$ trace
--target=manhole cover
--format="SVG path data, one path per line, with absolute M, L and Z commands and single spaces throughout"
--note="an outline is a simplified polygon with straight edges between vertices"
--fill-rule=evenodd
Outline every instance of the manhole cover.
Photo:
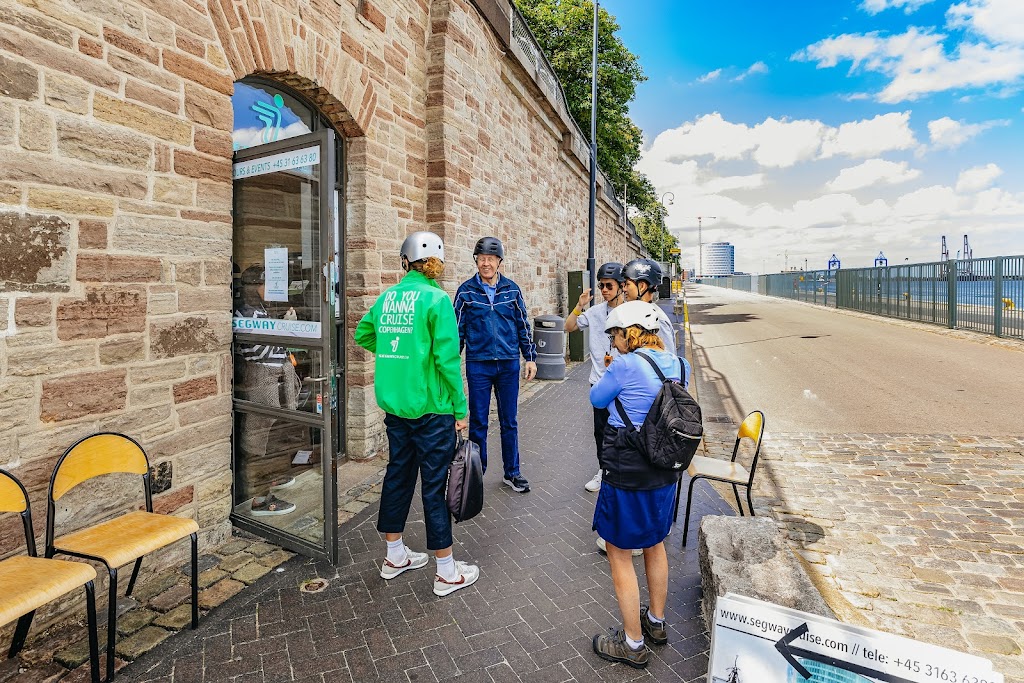
M 308 593 L 318 593 L 324 591 L 328 585 L 328 581 L 321 578 L 317 578 L 302 582 L 299 587 L 301 592 Z

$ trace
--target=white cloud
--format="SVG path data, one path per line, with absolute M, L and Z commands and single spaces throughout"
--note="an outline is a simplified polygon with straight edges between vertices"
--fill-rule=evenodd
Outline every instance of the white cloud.
M 907 162 L 894 162 L 876 158 L 868 160 L 856 166 L 842 169 L 836 178 L 826 184 L 826 189 L 832 192 L 846 192 L 878 184 L 888 184 L 892 185 L 910 181 L 918 178 L 921 174 L 920 170 L 910 168 Z
M 967 169 L 960 173 L 956 185 L 956 192 L 976 192 L 987 188 L 997 178 L 1002 174 L 1002 169 L 994 163 L 990 163 L 984 166 L 978 166 Z
M 917 144 L 914 134 L 909 126 L 910 111 L 899 113 L 894 112 L 859 121 L 844 123 L 836 129 L 831 129 L 822 145 L 822 157 L 826 158 L 838 155 L 861 157 L 875 156 L 886 151 L 911 149 Z
M 757 74 L 768 73 L 769 70 L 765 62 L 759 61 L 753 64 L 747 69 L 736 77 L 732 79 L 735 82 L 739 82 L 751 75 Z
M 915 11 L 924 5 L 928 4 L 934 0 L 864 0 L 859 8 L 873 15 L 891 8 L 903 8 L 905 13 L 909 14 Z
M 846 60 L 851 63 L 850 73 L 877 72 L 889 78 L 889 82 L 876 96 L 879 101 L 890 103 L 915 100 L 932 93 L 964 89 L 1001 88 L 1015 94 L 1024 76 L 1024 4 L 1018 0 L 967 0 L 951 7 L 946 14 L 946 30 L 960 34 L 952 37 L 933 28 L 910 27 L 903 34 L 883 36 L 879 33 L 845 34 L 821 40 L 794 54 L 791 59 L 816 63 L 819 68 L 831 68 Z M 869 11 L 906 4 L 908 10 L 917 0 L 866 0 L 861 7 Z M 952 43 L 947 52 L 946 42 Z
M 711 71 L 697 78 L 697 82 L 704 83 L 709 82 L 717 79 L 722 73 L 722 69 L 719 68 Z
M 930 138 L 933 147 L 938 149 L 959 147 L 972 138 L 993 127 L 1009 125 L 1011 121 L 1005 120 L 995 120 L 974 124 L 966 124 L 961 121 L 957 121 L 947 117 L 928 122 L 928 126 Z

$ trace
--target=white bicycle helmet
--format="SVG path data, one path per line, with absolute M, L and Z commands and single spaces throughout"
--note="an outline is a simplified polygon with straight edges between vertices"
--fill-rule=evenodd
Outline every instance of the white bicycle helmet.
M 605 327 L 606 332 L 616 328 L 626 328 L 637 325 L 648 331 L 657 331 L 661 328 L 659 324 L 660 310 L 653 304 L 638 300 L 624 303 L 614 308 L 608 316 Z
M 402 244 L 400 255 L 411 263 L 431 257 L 438 257 L 443 263 L 445 259 L 443 242 L 440 237 L 430 231 L 419 231 L 408 236 Z

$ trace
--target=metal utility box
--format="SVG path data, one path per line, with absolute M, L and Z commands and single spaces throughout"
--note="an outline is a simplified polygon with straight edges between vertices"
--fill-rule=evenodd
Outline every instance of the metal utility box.
M 534 320 L 534 331 L 533 340 L 537 347 L 537 379 L 560 380 L 565 378 L 566 369 L 565 352 L 564 321 L 559 315 L 539 315 Z
M 569 360 L 577 362 L 584 361 L 589 358 L 589 336 L 590 328 L 568 333 Z M 568 278 L 567 294 L 568 302 L 568 311 L 572 311 L 584 289 L 589 287 L 590 274 L 588 270 L 568 271 Z M 593 296 L 600 297 L 600 292 L 592 292 Z

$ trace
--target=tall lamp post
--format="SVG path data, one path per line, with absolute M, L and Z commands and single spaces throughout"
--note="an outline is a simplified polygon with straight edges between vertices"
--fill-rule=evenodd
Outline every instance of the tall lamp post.
M 674 201 L 674 193 L 667 191 L 661 195 L 661 199 L 660 202 L 662 206 L 671 206 Z M 665 253 L 666 237 L 669 233 L 667 227 L 666 227 L 661 236 L 662 246 L 662 263 L 666 263 Z M 665 199 L 666 195 L 671 197 L 666 204 Z
M 595 224 L 596 214 L 596 159 L 597 147 L 596 132 L 597 100 L 597 68 L 599 0 L 594 0 L 593 5 L 592 79 L 591 86 L 591 113 L 590 130 L 591 144 L 590 167 L 590 192 L 588 234 L 588 249 L 587 268 L 590 280 L 589 284 L 591 292 L 596 292 L 596 228 Z
M 699 258 L 698 269 L 698 277 L 703 277 L 702 258 L 702 222 L 703 216 L 698 216 L 698 254 Z M 718 217 L 712 216 L 706 216 L 710 219 L 715 219 Z

